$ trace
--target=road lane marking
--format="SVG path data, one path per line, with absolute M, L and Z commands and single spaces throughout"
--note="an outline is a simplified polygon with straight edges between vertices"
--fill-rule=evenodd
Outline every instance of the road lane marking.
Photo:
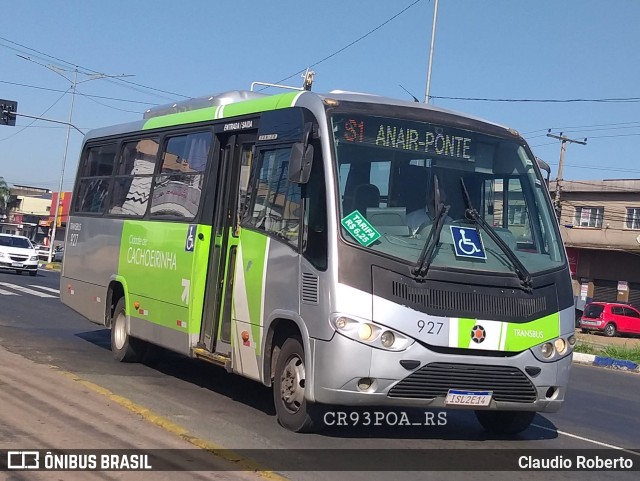
M 531 423 L 531 426 L 544 430 L 567 436 L 576 439 L 608 448 L 622 451 L 628 454 L 631 454 L 636 456 L 640 456 L 640 453 L 636 452 L 617 446 L 599 441 L 588 438 L 570 433 L 540 425 Z
M 267 468 L 248 458 L 243 457 L 222 445 L 191 435 L 188 429 L 142 406 L 99 385 L 84 379 L 71 372 L 62 370 L 52 364 L 48 366 L 64 376 L 105 397 L 161 428 L 176 435 L 186 441 L 201 449 L 208 451 L 215 456 L 235 464 L 243 471 L 252 472 L 266 479 L 273 481 L 290 481 L 289 479 Z
M 22 292 L 40 297 L 47 298 L 55 298 L 56 296 L 33 290 L 26 287 L 9 283 L 0 282 L 0 286 L 8 287 L 9 288 Z
M 20 295 L 16 293 L 11 291 L 7 291 L 2 289 L 0 289 L 0 295 L 14 296 L 18 296 Z
M 38 285 L 28 285 L 31 287 L 37 288 L 43 290 L 51 292 L 58 294 L 60 293 L 59 289 L 56 289 Z

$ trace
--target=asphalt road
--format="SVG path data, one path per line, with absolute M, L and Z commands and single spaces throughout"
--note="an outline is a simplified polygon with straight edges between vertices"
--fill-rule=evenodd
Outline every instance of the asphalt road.
M 276 423 L 270 390 L 254 382 L 228 374 L 221 368 L 166 352 L 145 364 L 121 364 L 112 360 L 108 330 L 93 324 L 61 304 L 57 296 L 59 276 L 56 272 L 43 272 L 36 278 L 0 272 L 0 346 L 38 363 L 58 366 L 147 408 L 186 428 L 192 436 L 235 449 L 277 449 L 278 463 L 268 451 L 240 452 L 265 465 L 278 464 L 282 456 L 291 458 L 285 465 L 305 470 L 282 473 L 295 481 L 346 479 L 353 481 L 377 479 L 411 480 L 418 479 L 486 479 L 497 480 L 530 479 L 561 480 L 637 479 L 635 474 L 626 472 L 545 472 L 455 472 L 422 473 L 406 471 L 398 463 L 396 472 L 367 472 L 366 458 L 360 471 L 336 472 L 322 471 L 333 452 L 321 451 L 298 452 L 291 449 L 344 450 L 348 449 L 393 450 L 399 455 L 409 449 L 480 449 L 470 455 L 478 458 L 479 471 L 484 457 L 503 449 L 549 449 L 552 455 L 562 449 L 640 448 L 640 375 L 575 365 L 566 402 L 560 413 L 538 415 L 530 428 L 519 436 L 501 437 L 486 434 L 469 411 L 447 411 L 445 425 L 437 426 L 362 425 L 365 414 L 360 410 L 357 424 L 352 410 L 346 410 L 350 425 L 329 428 L 320 434 L 302 435 L 286 431 Z M 419 423 L 426 418 L 425 410 L 405 410 L 410 420 Z M 400 410 L 389 415 L 387 410 L 384 417 L 393 421 Z M 631 455 L 640 466 L 640 457 Z

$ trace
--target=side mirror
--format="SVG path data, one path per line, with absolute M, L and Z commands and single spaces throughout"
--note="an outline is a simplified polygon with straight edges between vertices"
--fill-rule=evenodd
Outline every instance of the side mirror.
M 306 184 L 309 180 L 312 164 L 314 152 L 313 145 L 306 145 L 301 142 L 296 142 L 292 147 L 291 155 L 288 168 L 288 181 L 299 184 Z

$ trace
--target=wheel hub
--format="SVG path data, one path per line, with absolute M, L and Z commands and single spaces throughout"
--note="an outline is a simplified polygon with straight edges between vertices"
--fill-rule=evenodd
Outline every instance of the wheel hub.
M 126 337 L 125 317 L 121 312 L 116 318 L 113 328 L 114 330 L 114 339 L 117 350 L 122 349 L 125 343 Z
M 297 356 L 293 356 L 288 361 L 283 371 L 281 378 L 281 396 L 287 409 L 292 412 L 297 412 L 300 408 L 304 400 L 305 382 L 305 369 L 303 361 Z

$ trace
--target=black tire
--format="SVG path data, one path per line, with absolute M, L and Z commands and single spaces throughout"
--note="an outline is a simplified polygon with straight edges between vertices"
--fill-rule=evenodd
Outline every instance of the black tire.
M 590 333 L 589 332 L 589 330 L 587 329 L 582 328 L 581 331 L 581 333 L 586 334 Z
M 34 271 L 29 271 L 29 275 L 32 277 L 33 277 L 37 276 L 38 272 L 37 270 L 32 270 Z
M 536 413 L 532 411 L 500 411 L 476 410 L 475 414 L 478 420 L 485 430 L 495 434 L 507 434 L 511 435 L 520 433 L 529 427 Z
M 605 336 L 610 337 L 615 337 L 617 334 L 617 330 L 616 325 L 612 323 L 608 323 L 604 328 L 604 332 Z
M 319 422 L 319 410 L 308 402 L 304 396 L 306 378 L 304 348 L 300 339 L 296 337 L 286 339 L 281 348 L 276 364 L 273 388 L 274 401 L 278 422 L 287 429 L 294 432 L 311 432 L 319 430 L 322 426 Z
M 126 313 L 125 298 L 121 297 L 117 302 L 111 322 L 111 347 L 114 359 L 120 362 L 136 362 L 140 359 L 141 342 L 138 340 L 129 336 L 126 330 Z

